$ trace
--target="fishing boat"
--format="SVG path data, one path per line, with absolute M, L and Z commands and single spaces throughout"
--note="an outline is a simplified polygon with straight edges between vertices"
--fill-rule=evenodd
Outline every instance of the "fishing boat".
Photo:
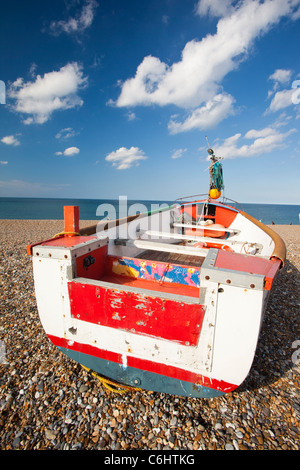
M 79 206 L 64 206 L 64 230 L 50 239 L 29 245 L 26 252 L 32 257 L 35 291 L 40 320 L 49 339 L 61 351 L 108 384 L 113 384 L 120 390 L 140 389 L 182 396 L 208 398 L 219 396 L 231 392 L 241 385 L 249 373 L 253 362 L 265 310 L 275 277 L 285 263 L 285 245 L 281 238 L 271 229 L 244 212 L 232 202 L 220 197 L 224 188 L 222 166 L 219 159 L 209 147 L 210 167 L 210 180 L 208 193 L 198 196 L 184 197 L 156 210 L 141 212 L 114 220 L 103 220 L 94 226 L 79 228 Z

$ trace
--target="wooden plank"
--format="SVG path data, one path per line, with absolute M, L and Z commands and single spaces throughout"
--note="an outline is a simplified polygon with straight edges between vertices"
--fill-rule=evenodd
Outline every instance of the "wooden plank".
M 191 235 L 185 235 L 173 233 L 146 230 L 144 231 L 140 231 L 140 234 L 149 236 L 154 237 L 157 239 L 160 238 L 171 239 L 191 241 L 199 242 L 218 243 L 221 245 L 224 244 L 229 245 L 233 245 L 237 244 L 239 245 L 243 245 L 248 242 L 245 241 L 225 239 L 217 238 L 193 236 Z M 260 244 L 255 244 L 258 246 Z
M 204 257 L 199 257 L 187 255 L 169 253 L 167 252 L 159 252 L 150 250 L 146 250 L 137 256 L 141 259 L 156 261 L 159 261 L 167 263 L 171 263 L 183 265 L 187 266 L 191 266 L 200 267 L 205 259 Z
M 207 230 L 225 232 L 223 231 L 230 233 L 239 234 L 240 232 L 240 230 L 234 229 L 230 229 L 225 227 L 221 228 L 215 228 L 214 226 L 206 225 L 188 224 L 175 223 L 171 224 L 175 227 L 190 228 L 190 229 L 203 230 Z

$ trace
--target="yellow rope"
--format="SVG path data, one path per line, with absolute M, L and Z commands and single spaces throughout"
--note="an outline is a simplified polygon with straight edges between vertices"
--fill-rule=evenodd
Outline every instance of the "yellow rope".
M 82 367 L 101 382 L 107 389 L 111 391 L 116 393 L 123 394 L 127 392 L 128 391 L 141 391 L 142 389 L 121 384 L 113 381 L 107 378 L 102 376 L 83 365 L 81 364 Z
M 59 233 L 58 233 L 52 237 L 54 238 L 59 237 L 64 235 L 75 236 L 80 236 L 80 233 L 76 232 L 67 232 L 63 231 Z

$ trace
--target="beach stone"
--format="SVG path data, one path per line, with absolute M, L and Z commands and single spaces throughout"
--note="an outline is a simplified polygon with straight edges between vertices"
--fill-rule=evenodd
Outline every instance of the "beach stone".
M 175 427 L 177 424 L 177 419 L 174 415 L 170 421 L 170 427 Z
M 54 440 L 56 438 L 56 434 L 52 431 L 48 429 L 45 429 L 45 433 L 46 439 L 50 440 Z
M 232 444 L 228 443 L 225 445 L 225 450 L 234 450 L 234 446 Z
M 13 441 L 13 447 L 15 448 L 19 447 L 21 441 L 20 437 L 16 437 Z
M 127 429 L 127 433 L 131 435 L 134 435 L 135 434 L 135 430 L 133 426 L 131 424 Z
M 299 376 L 300 366 L 292 361 L 296 350 L 292 345 L 296 341 L 295 332 L 300 331 L 299 305 L 300 277 L 300 226 L 272 226 L 287 242 L 288 256 L 285 266 L 280 272 L 273 286 L 262 327 L 253 366 L 246 380 L 235 392 L 215 398 L 198 399 L 144 391 L 134 391 L 123 394 L 116 394 L 103 387 L 99 381 L 63 354 L 48 340 L 40 322 L 35 299 L 31 260 L 26 253 L 26 245 L 48 238 L 61 231 L 63 221 L 28 221 L 0 220 L 0 340 L 5 342 L 7 365 L 0 364 L 0 450 L 16 449 L 27 450 L 140 450 L 144 449 L 156 451 L 170 450 L 174 452 L 182 450 L 299 450 L 300 392 Z M 83 224 L 92 225 L 94 221 L 84 221 Z

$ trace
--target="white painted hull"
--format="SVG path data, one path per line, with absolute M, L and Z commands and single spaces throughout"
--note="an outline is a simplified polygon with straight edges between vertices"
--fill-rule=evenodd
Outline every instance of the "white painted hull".
M 171 214 L 167 212 L 150 217 L 132 221 L 128 225 L 136 237 L 120 240 L 120 228 L 111 227 L 104 235 L 100 230 L 97 236 L 83 236 L 54 239 L 31 247 L 36 296 L 41 323 L 50 340 L 73 359 L 100 373 L 127 385 L 179 395 L 209 397 L 229 392 L 238 387 L 247 377 L 253 361 L 266 304 L 274 278 L 283 261 L 273 257 L 278 241 L 242 213 L 236 211 L 227 227 L 231 234 L 224 242 L 232 251 L 228 252 L 214 248 L 198 248 L 197 254 L 193 245 L 174 245 L 174 241 L 182 241 L 182 227 L 173 226 L 169 232 L 160 229 L 160 233 L 169 234 L 169 239 L 163 237 L 153 240 L 152 222 L 163 224 Z M 152 243 L 166 247 L 173 246 L 175 254 L 185 246 L 187 255 L 203 261 L 201 267 L 173 263 L 149 261 L 138 257 L 148 248 L 154 251 Z M 91 256 L 96 260 L 88 267 L 83 268 L 81 261 Z M 256 254 L 245 254 L 245 249 Z

